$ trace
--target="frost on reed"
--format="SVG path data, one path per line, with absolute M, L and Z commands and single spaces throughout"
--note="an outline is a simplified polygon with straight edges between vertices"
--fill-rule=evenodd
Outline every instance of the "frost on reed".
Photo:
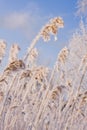
M 54 65 L 53 69 L 51 69 L 42 65 L 40 66 L 33 63 L 38 57 L 38 50 L 34 46 L 41 36 L 46 42 L 50 38 L 50 34 L 57 35 L 57 29 L 63 25 L 63 20 L 60 18 L 54 18 L 44 27 L 42 29 L 31 44 L 25 57 L 27 57 L 22 60 L 17 58 L 17 54 L 19 50 L 18 45 L 12 46 L 10 52 L 9 63 L 0 76 L 0 130 L 87 130 L 87 74 L 87 30 L 83 22 L 81 21 L 79 30 L 75 33 L 72 38 L 69 42 L 69 46 L 63 48 L 58 55 L 57 60 Z
M 0 40 L 0 62 L 1 64 L 2 59 L 4 56 L 5 55 L 6 43 L 4 40 Z
M 9 63 L 13 62 L 13 61 L 17 60 L 17 55 L 20 49 L 18 45 L 17 44 L 13 44 L 11 47 L 9 54 Z
M 48 23 L 43 27 L 35 38 L 32 42 L 29 48 L 28 47 L 28 51 L 24 58 L 24 60 L 27 60 L 28 57 L 34 47 L 38 41 L 42 36 L 43 40 L 47 42 L 49 39 L 50 41 L 50 35 L 54 35 L 54 39 L 57 40 L 57 31 L 59 28 L 63 28 L 64 24 L 64 23 L 61 17 L 56 17 L 52 19 L 48 22 L 50 23 Z

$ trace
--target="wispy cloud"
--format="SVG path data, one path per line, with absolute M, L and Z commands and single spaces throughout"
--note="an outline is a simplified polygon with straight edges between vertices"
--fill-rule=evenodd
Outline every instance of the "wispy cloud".
M 34 35 L 37 30 L 38 32 L 38 28 L 42 28 L 41 27 L 45 22 L 47 20 L 47 16 L 45 15 L 42 16 L 41 12 L 39 9 L 37 12 L 37 8 L 38 8 L 36 5 L 36 10 L 34 10 L 35 6 L 35 3 L 34 5 L 34 9 L 33 6 L 27 9 L 19 11 L 14 11 L 6 14 L 0 18 L 0 28 L 8 30 L 15 30 L 19 31 L 19 32 L 24 34 L 26 36 L 30 37 Z
M 2 19 L 0 21 L 0 25 L 2 28 L 11 29 L 16 29 L 25 27 L 28 21 L 29 17 L 30 16 L 26 13 L 17 12 L 13 12 L 13 13 L 8 14 L 2 17 Z

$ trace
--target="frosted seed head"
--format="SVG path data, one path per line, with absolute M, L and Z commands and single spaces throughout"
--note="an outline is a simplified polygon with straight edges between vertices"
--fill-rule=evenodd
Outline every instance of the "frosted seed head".
M 50 20 L 50 21 L 46 26 L 45 25 L 41 31 L 41 34 L 40 32 L 42 39 L 43 37 L 44 41 L 49 41 L 50 39 L 50 34 L 54 35 L 54 37 L 57 33 L 57 31 L 58 29 L 63 27 L 64 26 L 64 22 L 63 22 L 62 18 L 58 17 L 55 18 Z
M 16 44 L 13 44 L 11 47 L 9 54 L 9 63 L 13 62 L 13 61 L 17 60 L 17 56 L 19 51 L 20 51 L 20 47 Z
M 0 40 L 0 61 L 1 61 L 5 54 L 6 45 L 6 41 L 2 40 Z

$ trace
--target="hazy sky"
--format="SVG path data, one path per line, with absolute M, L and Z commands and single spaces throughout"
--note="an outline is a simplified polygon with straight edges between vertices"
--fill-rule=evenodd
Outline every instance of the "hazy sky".
M 11 44 L 16 42 L 17 43 L 18 43 L 21 48 L 21 51 L 19 56 L 22 56 L 25 52 L 27 48 L 28 48 L 30 43 L 35 36 L 43 25 L 51 18 L 58 16 L 62 17 L 64 21 L 64 28 L 59 30 L 58 37 L 58 41 L 54 42 L 54 39 L 47 43 L 43 43 L 42 39 L 38 42 L 37 46 L 40 52 L 41 57 L 40 58 L 39 60 L 42 62 L 41 58 L 42 59 L 44 64 L 48 64 L 53 63 L 56 58 L 57 54 L 60 50 L 63 47 L 68 44 L 68 42 L 74 31 L 78 26 L 79 24 L 79 19 L 75 14 L 76 12 L 77 0 L 0 0 L 0 39 L 5 39 L 7 42 L 8 47 L 7 50 L 8 50 Z

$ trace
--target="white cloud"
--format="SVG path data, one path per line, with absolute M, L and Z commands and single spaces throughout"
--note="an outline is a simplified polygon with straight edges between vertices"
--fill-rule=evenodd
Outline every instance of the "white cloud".
M 37 6 L 35 10 L 34 8 L 33 10 L 33 7 L 29 7 L 31 8 L 28 8 L 24 10 L 13 12 L 15 11 L 6 14 L 0 18 L 0 28 L 8 30 L 14 30 L 12 31 L 16 30 L 18 31 L 27 37 L 32 38 L 36 35 L 36 32 L 37 34 L 39 30 L 37 29 L 40 29 L 47 20 L 48 19 L 44 14 L 43 17 L 40 10 L 37 10 Z M 35 4 L 34 7 L 35 8 Z
M 1 23 L 0 21 L 0 26 L 4 28 L 11 29 L 15 29 L 22 28 L 26 25 L 29 18 L 28 14 L 26 13 L 14 12 L 12 13 L 11 13 L 3 17 L 2 18 Z

